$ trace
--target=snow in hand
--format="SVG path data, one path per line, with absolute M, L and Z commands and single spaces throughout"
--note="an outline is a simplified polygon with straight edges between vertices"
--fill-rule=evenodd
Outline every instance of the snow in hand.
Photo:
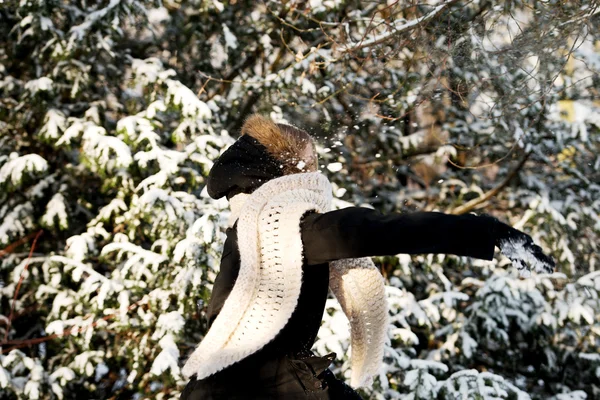
M 535 251 L 540 247 L 521 238 L 511 238 L 503 242 L 500 247 L 503 254 L 511 260 L 514 266 L 518 269 L 521 276 L 529 276 L 531 269 L 538 273 L 553 273 L 554 267 L 547 257 L 543 257 L 543 253 L 541 251 Z

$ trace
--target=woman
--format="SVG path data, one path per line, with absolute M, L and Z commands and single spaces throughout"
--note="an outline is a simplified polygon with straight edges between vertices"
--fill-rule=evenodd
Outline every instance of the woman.
M 333 290 L 351 321 L 352 337 L 352 386 L 365 386 L 377 372 L 381 361 L 387 316 L 382 278 L 368 257 L 400 254 L 443 253 L 492 260 L 495 245 L 522 270 L 528 266 L 539 272 L 552 272 L 554 263 L 529 236 L 491 217 L 470 215 L 456 216 L 433 212 L 383 215 L 374 210 L 355 207 L 331 211 L 331 187 L 325 177 L 317 172 L 317 159 L 314 144 L 310 136 L 302 130 L 254 115 L 242 126 L 242 135 L 215 163 L 209 174 L 208 194 L 215 199 L 227 197 L 232 209 L 219 272 L 208 307 L 209 331 L 184 366 L 183 373 L 191 378 L 180 399 L 361 399 L 357 393 L 333 375 L 328 367 L 336 354 L 319 357 L 311 351 L 321 322 L 329 287 Z

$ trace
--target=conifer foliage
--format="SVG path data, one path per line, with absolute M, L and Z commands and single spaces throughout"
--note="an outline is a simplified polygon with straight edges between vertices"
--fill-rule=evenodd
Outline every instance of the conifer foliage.
M 391 212 L 434 210 L 453 213 L 487 212 L 527 232 L 558 260 L 556 273 L 521 278 L 501 254 L 491 263 L 443 255 L 381 257 L 376 260 L 386 279 L 391 322 L 383 367 L 372 388 L 361 389 L 365 399 L 593 399 L 600 395 L 600 113 L 600 6 L 594 1 L 411 1 L 363 2 L 352 0 L 303 1 L 131 0 L 0 0 L 0 249 L 0 342 L 0 399 L 64 399 L 87 398 L 177 399 L 186 383 L 179 369 L 206 331 L 205 309 L 218 268 L 228 213 L 228 202 L 210 200 L 204 188 L 212 161 L 235 140 L 245 117 L 255 111 L 305 128 L 318 137 L 321 169 L 333 182 L 336 207 L 358 204 Z M 330 299 L 315 349 L 319 353 L 338 352 L 337 375 L 349 379 L 349 329 L 339 304 Z

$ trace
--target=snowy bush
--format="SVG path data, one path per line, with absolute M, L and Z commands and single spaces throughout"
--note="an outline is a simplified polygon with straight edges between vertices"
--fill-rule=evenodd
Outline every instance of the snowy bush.
M 0 9 L 0 356 L 0 399 L 142 398 L 177 399 L 186 383 L 179 368 L 206 331 L 205 310 L 218 269 L 228 211 L 227 202 L 209 200 L 205 188 L 206 176 L 216 158 L 235 139 L 245 118 L 253 111 L 306 128 L 317 137 L 321 170 L 333 181 L 336 208 L 355 204 L 392 212 L 434 210 L 458 214 L 486 212 L 529 233 L 557 262 L 557 273 L 520 279 L 502 255 L 490 262 L 440 255 L 380 257 L 376 260 L 386 278 L 390 315 L 384 365 L 372 388 L 360 389 L 367 399 L 594 399 L 600 394 L 600 277 L 599 272 L 600 193 L 599 16 L 595 2 L 480 1 L 362 2 L 352 0 L 267 2 L 82 0 L 68 1 L 4 1 Z M 333 368 L 338 375 L 349 379 L 349 329 L 338 303 L 330 299 L 315 349 L 320 355 L 334 350 L 339 358 Z

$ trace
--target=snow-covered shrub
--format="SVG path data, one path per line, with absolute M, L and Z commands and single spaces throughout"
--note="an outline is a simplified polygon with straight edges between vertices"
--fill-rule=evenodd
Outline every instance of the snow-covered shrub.
M 0 399 L 59 398 L 177 398 L 185 384 L 178 369 L 206 331 L 205 309 L 218 268 L 228 211 L 226 202 L 209 200 L 204 179 L 217 156 L 234 140 L 247 114 L 256 111 L 305 128 L 317 136 L 321 169 L 333 182 L 336 208 L 355 204 L 390 211 L 487 212 L 527 232 L 558 261 L 557 274 L 519 279 L 504 258 L 483 262 L 442 255 L 380 257 L 377 261 L 387 281 L 391 320 L 383 367 L 372 388 L 362 389 L 367 398 L 446 399 L 579 399 L 596 397 L 600 386 L 598 241 L 600 229 L 600 149 L 598 109 L 598 16 L 594 2 L 504 2 L 432 1 L 428 3 L 333 1 L 244 2 L 151 0 L 0 1 L 0 238 L 0 310 Z M 334 369 L 339 376 L 349 378 L 349 329 L 337 302 L 330 300 L 315 351 L 339 353 Z M 33 239 L 41 228 L 43 232 L 29 258 Z

